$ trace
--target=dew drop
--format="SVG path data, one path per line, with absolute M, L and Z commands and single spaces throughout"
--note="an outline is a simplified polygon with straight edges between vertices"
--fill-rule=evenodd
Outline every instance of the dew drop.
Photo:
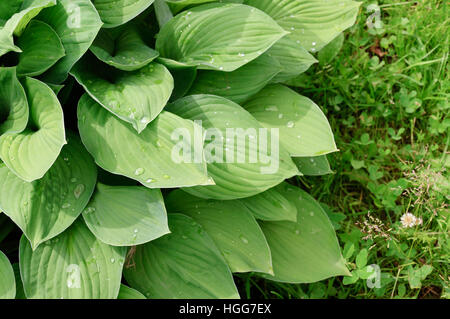
M 143 174 L 145 170 L 143 169 L 145 168 L 137 168 L 135 171 L 135 175 L 138 176 Z
M 248 244 L 249 242 L 247 238 L 242 235 L 239 237 L 241 241 L 245 244 Z
M 82 184 L 78 184 L 75 188 L 73 194 L 74 192 L 74 195 L 76 199 L 79 199 L 83 192 L 84 192 L 85 188 L 86 187 Z

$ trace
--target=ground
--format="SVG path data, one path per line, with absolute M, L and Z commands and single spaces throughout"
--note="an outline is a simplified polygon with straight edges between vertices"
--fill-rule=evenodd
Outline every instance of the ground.
M 318 177 L 302 177 L 294 181 L 322 202 L 333 223 L 353 277 L 328 279 L 314 284 L 291 285 L 268 282 L 251 274 L 239 275 L 238 280 L 243 297 L 254 298 L 450 298 L 449 264 L 450 260 L 449 217 L 450 184 L 448 170 L 450 163 L 448 155 L 450 119 L 449 114 L 449 16 L 446 1 L 429 0 L 411 1 L 363 1 L 356 25 L 345 32 L 344 44 L 336 56 L 325 54 L 319 56 L 321 63 L 314 66 L 295 81 L 301 94 L 308 96 L 321 106 L 331 123 L 340 152 L 328 156 L 334 174 Z M 378 267 L 381 273 L 380 282 L 370 278 L 367 283 L 367 272 Z

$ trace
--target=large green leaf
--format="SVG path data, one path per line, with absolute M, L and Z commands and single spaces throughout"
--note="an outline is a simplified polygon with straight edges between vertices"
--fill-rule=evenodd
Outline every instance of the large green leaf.
M 344 30 L 352 26 L 355 22 L 359 7 L 361 3 L 348 0 L 329 0 L 325 1 L 317 0 L 245 0 L 244 3 L 256 7 L 270 15 L 278 24 L 291 33 L 292 37 L 299 41 L 302 47 L 313 52 L 320 50 L 322 48 Z
M 267 221 L 297 221 L 297 207 L 292 203 L 275 188 L 273 188 L 251 197 L 245 198 L 240 200 L 257 219 Z
M 100 60 L 118 69 L 126 71 L 134 71 L 148 64 L 158 57 L 159 53 L 147 45 L 143 38 L 142 30 L 145 26 L 130 24 L 125 25 L 125 26 L 114 29 L 102 29 L 93 43 L 90 49 L 96 56 Z
M 0 137 L 0 158 L 12 172 L 22 179 L 29 182 L 33 181 L 42 177 L 49 169 L 53 164 L 58 156 L 64 144 L 66 145 L 63 115 L 63 111 L 55 93 L 44 83 L 32 78 L 26 78 L 23 82 L 29 105 L 30 111 L 30 117 L 28 126 L 26 130 L 20 133 L 9 133 L 5 134 Z
M 95 0 L 93 2 L 101 18 L 104 23 L 104 28 L 112 28 L 123 24 L 131 20 L 147 9 L 155 0 Z
M 163 112 L 139 135 L 132 126 L 118 119 L 113 115 L 94 101 L 88 95 L 84 95 L 79 102 L 78 111 L 78 124 L 81 137 L 85 146 L 93 156 L 99 166 L 112 173 L 126 176 L 135 180 L 150 188 L 165 188 L 200 185 L 207 185 L 212 183 L 207 174 L 206 163 L 202 161 L 198 163 L 192 162 L 184 162 L 172 154 L 177 145 L 172 139 L 172 134 L 178 130 L 194 135 L 195 124 L 168 112 Z M 203 159 L 202 141 L 195 141 L 187 145 L 187 149 L 201 159 Z
M 22 52 L 19 56 L 19 62 L 17 66 L 17 73 L 22 76 L 36 76 L 41 74 L 47 70 L 57 62 L 61 58 L 65 55 L 64 48 L 59 37 L 53 29 L 48 25 L 39 21 L 31 21 L 20 38 L 18 40 L 18 46 L 21 48 Z
M 8 68 L 4 67 L 0 67 L 0 136 L 5 133 L 21 133 L 25 128 L 29 118 L 29 113 L 27 97 L 25 92 L 17 77 L 15 67 Z
M 293 158 L 294 164 L 295 162 L 300 171 L 303 175 L 312 176 L 319 176 L 323 175 L 332 174 L 333 172 L 331 169 L 328 161 L 326 155 L 314 157 L 299 157 Z
M 146 299 L 146 297 L 138 291 L 122 284 L 121 285 L 118 297 L 117 299 Z
M 157 61 L 167 67 L 174 79 L 174 89 L 171 96 L 170 101 L 174 101 L 186 95 L 186 94 L 192 86 L 197 75 L 198 74 L 197 67 L 193 66 L 189 66 L 169 59 L 162 58 L 158 58 Z
M 20 269 L 27 298 L 52 299 L 116 299 L 119 292 L 126 249 L 122 247 L 112 247 L 101 242 L 91 233 L 82 220 L 78 220 L 62 234 L 33 251 L 29 243 L 25 237 L 21 237 L 19 251 Z
M 130 285 L 141 292 L 148 298 L 190 298 L 194 299 L 215 298 L 239 298 L 230 270 L 213 241 L 199 224 L 189 217 L 179 214 L 169 214 L 169 227 L 172 233 L 149 243 L 136 247 L 136 251 L 132 259 L 132 266 L 124 270 L 125 278 Z
M 68 144 L 62 150 L 60 155 L 54 164 L 42 179 L 29 183 L 24 182 L 9 171 L 4 165 L 0 165 L 0 178 L 2 182 L 0 186 L 0 208 L 19 226 L 31 243 L 34 249 L 41 243 L 58 235 L 71 225 L 84 209 L 90 198 L 94 189 L 97 175 L 95 165 L 92 159 L 76 136 L 71 133 Z
M 281 85 L 270 85 L 258 93 L 243 106 L 249 112 L 264 126 L 268 128 L 279 128 L 280 134 L 280 142 L 289 152 L 293 156 L 316 156 L 338 151 L 337 149 L 331 128 L 326 117 L 318 106 L 312 101 L 288 88 Z
M 272 82 L 282 82 L 295 77 L 309 69 L 311 65 L 318 61 L 306 50 L 300 46 L 299 41 L 294 39 L 291 35 L 287 35 L 275 43 L 267 52 L 267 54 L 274 58 L 281 66 L 281 72 L 276 75 Z
M 156 48 L 162 56 L 193 66 L 197 66 L 201 69 L 208 69 L 224 71 L 233 71 L 261 55 L 277 41 L 286 34 L 271 18 L 259 10 L 241 4 L 230 4 L 215 3 L 198 6 L 179 14 L 164 25 L 159 34 L 156 43 Z
M 318 203 L 308 194 L 302 190 L 287 183 L 283 183 L 277 187 L 278 191 L 296 205 L 298 212 L 297 222 L 282 221 L 276 222 L 260 222 L 261 227 L 268 241 L 272 253 L 274 276 L 263 275 L 267 278 L 277 281 L 295 283 L 307 283 L 319 281 L 333 276 L 349 275 L 332 225 L 326 214 Z
M 192 218 L 202 226 L 218 247 L 228 264 L 232 272 L 246 272 L 255 271 L 259 272 L 272 273 L 272 265 L 270 251 L 265 238 L 260 228 L 255 219 L 248 209 L 240 201 L 225 201 L 207 200 L 195 197 L 180 190 L 176 190 L 170 194 L 166 200 L 167 209 L 170 213 L 175 212 L 184 214 Z
M 240 103 L 244 102 L 250 97 L 262 89 L 280 72 L 281 68 L 277 61 L 266 54 L 263 55 L 238 69 L 232 72 L 210 71 L 200 71 L 194 84 L 189 93 L 192 94 L 199 94 L 204 93 L 216 95 L 224 97 L 236 103 Z
M 90 0 L 58 0 L 57 5 L 45 9 L 41 11 L 37 18 L 51 26 L 59 36 L 64 47 L 66 55 L 62 58 L 52 67 L 42 75 L 42 79 L 46 82 L 56 84 L 63 82 L 67 77 L 69 72 L 74 64 L 81 58 L 90 47 L 102 25 L 100 18 L 95 8 Z
M 0 2 L 0 56 L 1 56 L 10 51 L 21 52 L 20 48 L 14 45 L 14 35 L 19 36 L 23 31 L 31 19 L 37 15 L 43 8 L 55 5 L 57 0 L 8 0 Z
M 243 108 L 231 101 L 221 97 L 210 95 L 193 95 L 179 100 L 169 105 L 168 109 L 185 118 L 202 122 L 203 128 L 207 130 L 206 139 L 205 153 L 208 164 L 208 174 L 212 177 L 216 184 L 211 186 L 201 186 L 184 189 L 197 197 L 227 200 L 252 196 L 268 189 L 280 183 L 285 179 L 297 175 L 298 171 L 288 154 L 278 143 L 277 135 L 266 130 Z M 261 148 L 261 143 L 266 143 L 267 147 Z
M 16 294 L 16 286 L 14 272 L 12 267 L 7 257 L 0 250 L 0 299 L 14 299 Z
M 216 0 L 165 0 L 169 5 L 172 11 L 176 13 L 180 11 L 184 8 L 189 6 L 201 4 L 210 2 L 214 2 Z M 220 1 L 218 2 L 222 2 L 224 1 Z
M 84 219 L 88 227 L 97 238 L 106 243 L 115 246 L 130 246 L 142 244 L 148 242 L 164 235 L 170 233 L 167 223 L 167 215 L 165 209 L 163 198 L 159 189 L 149 189 L 144 187 L 134 186 L 109 186 L 98 183 L 96 191 L 90 203 L 83 213 Z
M 122 71 L 100 63 L 93 57 L 85 56 L 75 65 L 71 72 L 75 78 L 86 90 L 90 96 L 108 110 L 123 120 L 132 124 L 138 133 L 142 132 L 150 122 L 154 120 L 162 110 L 170 98 L 173 88 L 173 79 L 169 71 L 162 65 L 155 63 L 149 64 L 137 71 L 131 72 Z M 91 67 L 96 64 L 95 68 Z

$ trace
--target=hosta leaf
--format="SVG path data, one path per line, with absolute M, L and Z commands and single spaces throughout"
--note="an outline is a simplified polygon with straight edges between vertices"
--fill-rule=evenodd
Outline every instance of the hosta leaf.
M 90 0 L 58 0 L 57 5 L 45 9 L 39 14 L 37 18 L 51 26 L 59 36 L 64 47 L 66 55 L 62 58 L 52 67 L 42 75 L 42 79 L 46 82 L 56 84 L 63 82 L 66 78 L 73 65 L 81 58 L 90 47 L 102 25 L 100 18 L 95 8 Z
M 281 68 L 277 61 L 266 54 L 263 55 L 238 69 L 232 72 L 210 71 L 200 71 L 194 84 L 190 91 L 190 94 L 197 94 L 206 93 L 224 97 L 236 103 L 240 103 L 245 101 L 250 97 L 255 94 L 267 85 L 271 79 L 279 73 Z
M 125 278 L 130 285 L 141 292 L 148 298 L 190 298 L 194 299 L 215 298 L 238 298 L 239 296 L 230 271 L 219 251 L 212 240 L 198 223 L 189 217 L 179 214 L 169 214 L 169 227 L 172 233 L 149 243 L 136 247 L 136 251 L 133 257 L 133 266 L 124 269 Z
M 20 48 L 14 45 L 14 40 L 13 35 L 19 36 L 23 31 L 31 19 L 37 15 L 43 8 L 55 5 L 57 0 L 30 0 L 26 1 L 20 0 L 9 0 L 7 1 L 3 1 L 0 5 L 0 56 L 1 56 L 10 51 L 21 52 Z
M 300 171 L 303 175 L 312 176 L 317 176 L 331 174 L 334 172 L 331 169 L 328 161 L 326 155 L 314 157 L 299 157 L 293 158 L 294 164 L 295 162 Z
M 179 161 L 175 162 L 171 154 L 177 143 L 170 138 L 177 129 L 189 132 L 192 137 L 195 127 L 193 123 L 168 112 L 163 112 L 139 135 L 130 125 L 118 119 L 85 94 L 79 102 L 78 111 L 78 124 L 81 137 L 85 146 L 95 159 L 98 165 L 109 172 L 129 177 L 150 188 L 166 188 L 210 184 L 211 182 L 208 176 L 205 163 L 186 163 Z M 188 149 L 201 158 L 203 158 L 201 140 L 188 144 Z
M 272 82 L 282 82 L 295 77 L 309 69 L 309 67 L 317 61 L 308 51 L 301 47 L 298 41 L 294 39 L 291 35 L 287 35 L 275 43 L 267 52 L 267 54 L 274 58 L 281 66 L 281 72 L 276 75 Z
M 96 168 L 92 159 L 83 147 L 77 136 L 70 134 L 69 144 L 63 147 L 60 155 L 54 164 L 42 179 L 29 183 L 24 182 L 9 171 L 4 165 L 0 165 L 0 178 L 2 182 L 0 186 L 0 207 L 22 230 L 35 249 L 41 243 L 58 235 L 71 225 L 80 214 L 87 204 L 95 186 L 96 178 Z
M 186 95 L 186 94 L 192 86 L 197 75 L 198 74 L 197 67 L 193 66 L 189 66 L 169 59 L 162 58 L 158 58 L 157 61 L 167 67 L 174 79 L 174 89 L 171 96 L 170 100 L 174 101 Z
M 24 75 L 33 76 L 39 75 L 47 70 L 66 54 L 65 53 L 63 46 L 59 37 L 53 29 L 45 23 L 38 21 L 31 21 L 20 38 L 18 40 L 18 45 L 22 50 L 22 52 L 19 56 L 19 62 L 17 66 L 17 73 L 22 76 Z
M 305 49 L 313 51 L 318 51 L 337 36 L 341 32 L 353 25 L 355 22 L 359 7 L 361 3 L 348 0 L 329 0 L 325 1 L 313 0 L 245 0 L 244 3 L 255 7 L 265 12 L 273 18 L 278 24 L 291 33 L 292 37 L 300 41 L 300 43 Z
M 78 220 L 72 226 L 59 236 L 55 238 L 33 251 L 25 237 L 21 237 L 19 251 L 20 269 L 26 296 L 30 299 L 38 298 L 43 299 L 116 299 L 119 292 L 123 265 L 126 251 L 125 247 L 112 247 L 101 242 L 91 233 L 82 220 Z
M 297 207 L 292 203 L 275 188 L 273 188 L 251 197 L 245 198 L 240 200 L 257 219 L 268 221 L 297 221 Z
M 281 85 L 270 85 L 258 93 L 243 106 L 249 112 L 264 126 L 268 128 L 279 128 L 280 132 L 280 142 L 289 152 L 293 156 L 316 156 L 338 151 L 337 149 L 331 128 L 326 117 L 318 106 L 312 101 L 288 88 Z
M 167 224 L 167 217 L 163 199 L 160 190 L 136 186 L 109 186 L 98 183 L 96 191 L 90 203 L 83 213 L 84 219 L 88 227 L 97 238 L 110 245 L 117 246 L 130 246 L 142 244 L 148 242 L 164 235 L 170 233 Z
M 5 134 L 0 137 L 0 158 L 12 172 L 22 179 L 29 182 L 33 181 L 42 177 L 53 164 L 59 154 L 62 147 L 66 143 L 62 108 L 54 92 L 45 84 L 35 79 L 27 78 L 23 81 L 29 105 L 30 113 L 29 123 L 26 130 L 20 133 L 11 133 Z
M 318 57 L 320 65 L 325 65 L 329 63 L 334 59 L 341 49 L 343 45 L 345 38 L 344 34 L 340 33 L 338 36 L 329 43 L 319 52 Z
M 210 2 L 214 2 L 216 0 L 166 0 L 170 7 L 173 12 L 176 13 L 180 11 L 184 8 L 192 5 L 196 5 Z M 223 1 L 218 1 L 221 2 Z
M 350 275 L 345 265 L 345 261 L 341 255 L 338 241 L 331 223 L 319 204 L 308 194 L 295 186 L 284 183 L 277 187 L 277 190 L 297 206 L 298 213 L 297 222 L 282 221 L 278 222 L 260 222 L 261 227 L 268 241 L 272 253 L 274 276 L 263 275 L 267 278 L 277 281 L 295 283 L 307 283 L 319 281 L 333 276 L 344 275 Z
M 16 294 L 16 286 L 14 272 L 12 267 L 7 257 L 0 250 L 0 299 L 14 299 Z
M 231 101 L 221 97 L 210 95 L 193 95 L 179 100 L 169 105 L 169 110 L 174 112 L 184 118 L 198 121 L 202 121 L 202 125 L 207 131 L 205 150 L 208 163 L 208 173 L 217 184 L 212 186 L 201 186 L 185 189 L 189 193 L 198 197 L 227 200 L 252 196 L 268 189 L 278 184 L 284 180 L 298 174 L 298 171 L 288 154 L 282 147 L 277 148 L 278 138 L 265 130 L 259 130 L 263 127 L 243 108 Z M 260 148 L 261 143 L 266 143 L 267 147 Z
M 71 73 L 80 84 L 84 87 L 91 97 L 99 103 L 105 108 L 123 120 L 132 124 L 139 134 L 150 122 L 154 120 L 162 110 L 170 98 L 173 88 L 173 78 L 167 69 L 162 65 L 155 63 L 150 64 L 137 71 L 131 72 L 122 71 L 99 63 L 92 57 L 85 57 L 72 68 Z M 91 65 L 96 65 L 95 69 Z
M 121 284 L 119 294 L 117 299 L 146 299 L 146 297 L 138 291 L 125 285 Z
M 277 41 L 286 34 L 271 18 L 259 10 L 239 4 L 228 4 L 215 3 L 198 6 L 179 14 L 164 25 L 159 34 L 156 43 L 156 49 L 164 57 L 204 69 L 233 71 L 261 55 Z
M 140 25 L 133 25 L 127 24 L 126 26 L 115 29 L 102 29 L 93 43 L 90 49 L 96 56 L 100 60 L 118 69 L 126 71 L 133 71 L 139 69 L 148 64 L 158 57 L 159 53 L 151 48 L 145 43 L 140 30 L 139 31 Z
M 23 131 L 27 124 L 29 117 L 28 101 L 27 100 L 26 94 L 16 75 L 16 68 L 12 67 L 10 68 L 0 67 L 0 136 L 5 133 L 19 133 Z
M 112 28 L 123 24 L 131 20 L 147 9 L 155 0 L 95 0 L 93 2 L 101 18 L 104 23 L 104 28 Z
M 158 22 L 160 28 L 161 28 L 169 21 L 173 18 L 173 14 L 169 6 L 166 2 L 165 0 L 155 0 L 154 5 L 154 9 L 156 18 Z
M 218 201 L 201 199 L 188 194 L 180 190 L 171 193 L 166 200 L 167 209 L 170 213 L 175 212 L 184 214 L 192 218 L 202 226 L 218 247 L 228 264 L 232 272 L 244 272 L 255 271 L 268 273 L 272 273 L 272 265 L 270 251 L 265 238 L 260 228 L 255 219 L 248 209 L 240 201 Z

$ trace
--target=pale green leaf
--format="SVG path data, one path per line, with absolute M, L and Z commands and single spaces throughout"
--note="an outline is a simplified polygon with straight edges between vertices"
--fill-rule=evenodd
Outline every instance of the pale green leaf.
M 240 106 L 231 101 L 221 97 L 210 95 L 195 95 L 186 97 L 168 105 L 168 110 L 172 111 L 184 118 L 199 121 L 206 130 L 205 155 L 208 162 L 208 173 L 217 185 L 186 188 L 186 192 L 199 197 L 225 200 L 249 197 L 266 190 L 280 183 L 285 179 L 297 175 L 298 171 L 288 154 L 278 143 L 277 137 L 263 128 L 251 115 Z M 266 143 L 267 147 L 260 148 L 261 143 Z
M 255 219 L 248 209 L 240 201 L 225 201 L 207 200 L 195 197 L 180 190 L 176 190 L 169 195 L 166 200 L 167 209 L 170 213 L 175 212 L 184 214 L 192 218 L 199 223 L 213 240 L 221 252 L 228 264 L 232 272 L 246 272 L 255 271 L 259 272 L 272 273 L 272 265 L 269 247 L 263 234 Z
M 65 52 L 61 41 L 55 31 L 48 25 L 39 21 L 31 21 L 30 23 L 18 40 L 17 44 L 21 48 L 22 52 L 19 56 L 19 62 L 17 66 L 17 73 L 21 76 L 36 76 L 41 74 L 47 70 L 57 62 L 61 58 L 65 55 Z
M 293 160 L 302 174 L 308 176 L 319 176 L 323 175 L 332 174 L 333 172 L 331 169 L 328 161 L 326 155 L 311 157 L 294 157 Z
M 197 66 L 201 69 L 208 69 L 224 71 L 233 71 L 260 56 L 277 41 L 286 34 L 269 16 L 259 10 L 244 5 L 215 3 L 198 6 L 179 14 L 164 25 L 159 34 L 156 43 L 156 50 L 160 52 L 161 56 L 193 66 Z
M 281 72 L 276 75 L 272 81 L 277 83 L 291 79 L 308 70 L 311 65 L 318 61 L 299 44 L 299 40 L 295 40 L 291 35 L 287 35 L 276 42 L 267 52 L 267 54 L 275 59 L 280 65 Z
M 130 246 L 142 244 L 148 242 L 164 235 L 170 233 L 167 223 L 167 215 L 165 209 L 163 198 L 159 189 L 150 189 L 138 186 L 109 186 L 98 183 L 93 197 L 88 206 L 83 213 L 83 217 L 88 227 L 96 237 L 105 243 L 114 246 Z
M 298 213 L 297 222 L 282 221 L 278 222 L 261 222 L 260 224 L 269 244 L 272 254 L 274 276 L 264 275 L 266 278 L 277 281 L 293 283 L 309 283 L 319 281 L 334 276 L 349 275 L 332 225 L 326 214 L 318 203 L 308 194 L 299 188 L 283 182 L 276 189 L 297 206 Z
M 280 71 L 281 67 L 276 60 L 272 58 L 267 54 L 264 54 L 251 62 L 232 72 L 211 71 L 201 70 L 198 74 L 193 86 L 190 90 L 189 94 L 200 94 L 204 93 L 216 95 L 224 97 L 236 103 L 240 103 L 244 102 L 250 97 L 255 94 L 267 85 Z
M 25 181 L 31 182 L 42 177 L 54 163 L 66 141 L 65 136 L 63 113 L 61 106 L 53 90 L 43 83 L 38 80 L 26 77 L 23 82 L 29 105 L 30 115 L 28 126 L 22 133 L 9 133 L 5 134 L 0 137 L 0 158 L 12 172 Z
M 158 57 L 159 53 L 148 46 L 143 37 L 141 28 L 145 28 L 145 25 L 138 25 L 129 24 L 115 29 L 102 29 L 93 43 L 90 49 L 96 56 L 100 60 L 118 69 L 126 71 L 134 71 L 143 67 L 151 62 Z
M 78 220 L 62 234 L 33 251 L 29 243 L 25 237 L 21 237 L 19 250 L 20 270 L 27 299 L 116 299 L 119 293 L 126 248 L 122 247 L 112 247 L 101 242 L 91 233 L 82 220 Z
M 125 285 L 121 284 L 119 294 L 117 299 L 146 299 L 146 297 L 138 291 Z
M 314 102 L 307 98 L 286 87 L 277 84 L 268 86 L 253 97 L 243 107 L 254 116 L 264 127 L 271 128 L 279 128 L 281 144 L 288 150 L 291 156 L 315 156 L 322 155 L 337 151 L 337 149 L 332 131 L 328 121 L 326 117 L 321 110 Z
M 11 51 L 21 52 L 20 48 L 15 45 L 13 35 L 20 36 L 23 31 L 32 18 L 34 18 L 40 11 L 46 7 L 52 6 L 56 4 L 56 0 L 30 0 L 26 1 L 20 0 L 8 0 L 0 2 L 0 56 Z
M 104 23 L 103 28 L 112 28 L 123 24 L 131 20 L 136 17 L 148 8 L 155 0 L 96 0 L 91 2 L 93 2 L 101 18 Z
M 356 2 L 348 0 L 329 0 L 325 1 L 317 0 L 245 0 L 244 3 L 255 7 L 265 12 L 269 15 L 281 26 L 287 31 L 289 31 L 294 39 L 300 41 L 300 45 L 307 50 L 314 52 L 320 50 L 340 33 L 354 24 L 361 2 Z
M 187 163 L 172 154 L 178 143 L 172 140 L 172 134 L 178 130 L 194 135 L 195 127 L 193 123 L 168 112 L 163 112 L 139 134 L 128 124 L 118 119 L 113 115 L 94 101 L 88 95 L 84 95 L 79 102 L 78 111 L 78 124 L 81 137 L 85 146 L 93 156 L 99 166 L 112 173 L 126 176 L 138 181 L 145 186 L 151 188 L 167 188 L 211 184 L 204 161 L 197 163 L 193 162 Z M 202 140 L 186 145 L 187 149 L 203 160 Z
M 29 118 L 29 111 L 27 97 L 25 92 L 21 84 L 17 78 L 15 67 L 0 67 L 0 136 L 5 133 L 21 133 L 25 128 Z
M 0 178 L 2 182 L 0 186 L 0 208 L 19 226 L 34 248 L 43 242 L 56 236 L 69 227 L 82 212 L 89 200 L 94 189 L 97 175 L 94 162 L 79 140 L 74 134 L 70 134 L 68 144 L 63 148 L 59 157 L 43 178 L 30 183 L 24 182 L 9 171 L 4 165 L 0 165 Z
M 184 299 L 229 298 L 239 298 L 231 273 L 225 261 L 213 241 L 199 224 L 189 217 L 179 214 L 169 214 L 169 227 L 172 233 L 154 241 L 137 247 L 132 259 L 132 266 L 124 268 L 124 274 L 127 281 L 132 287 L 138 290 L 148 298 L 180 298 Z
M 297 221 L 297 207 L 292 203 L 275 188 L 273 188 L 251 197 L 245 198 L 240 200 L 257 219 L 267 221 Z
M 100 63 L 92 56 L 85 56 L 75 65 L 71 72 L 74 77 L 85 89 L 91 97 L 105 108 L 126 122 L 131 123 L 137 132 L 140 133 L 146 128 L 149 123 L 155 119 L 162 110 L 170 98 L 173 88 L 173 79 L 169 71 L 162 65 L 156 63 L 148 64 L 139 70 L 131 72 L 122 71 Z M 91 65 L 96 65 L 95 69 Z
M 16 294 L 16 286 L 14 272 L 12 267 L 7 257 L 0 250 L 0 299 L 14 299 Z
M 51 26 L 59 36 L 64 47 L 66 55 L 62 58 L 52 67 L 42 75 L 42 79 L 46 82 L 54 84 L 59 84 L 66 80 L 68 73 L 76 62 L 81 58 L 90 47 L 102 25 L 100 18 L 95 8 L 90 0 L 58 0 L 57 5 L 45 9 L 41 11 L 37 18 Z
M 216 0 L 165 0 L 169 5 L 171 9 L 174 13 L 176 13 L 180 11 L 189 6 L 202 4 L 210 2 L 214 2 Z M 221 2 L 223 1 L 219 1 L 217 2 Z
M 343 33 L 340 33 L 338 36 L 329 43 L 319 52 L 318 57 L 320 65 L 325 65 L 329 63 L 334 59 L 341 49 L 343 45 L 345 38 Z

